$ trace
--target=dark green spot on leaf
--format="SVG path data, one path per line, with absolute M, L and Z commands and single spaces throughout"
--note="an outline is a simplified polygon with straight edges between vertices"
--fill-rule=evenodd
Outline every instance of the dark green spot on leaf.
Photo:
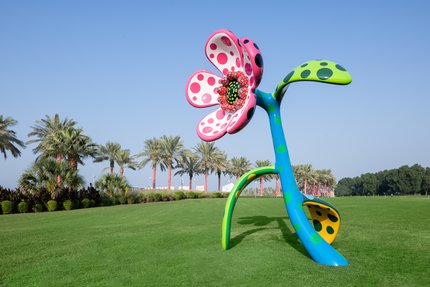
M 322 223 L 321 225 L 320 221 L 316 220 L 313 220 L 313 224 L 316 231 L 318 232 L 322 230 Z
M 335 222 L 339 221 L 337 220 L 339 219 L 335 216 L 329 213 L 328 215 L 328 219 L 329 217 L 330 221 Z
M 338 70 L 342 71 L 346 71 L 346 69 L 341 66 L 342 65 L 336 64 L 335 66 Z
M 311 72 L 310 70 L 305 70 L 301 73 L 301 77 L 304 78 L 305 78 L 309 77 L 309 76 Z
M 288 74 L 287 74 L 283 80 L 285 83 L 288 83 L 289 79 L 290 80 L 294 73 L 294 71 L 292 71 Z
M 333 74 L 333 71 L 331 69 L 327 68 L 322 68 L 317 71 L 317 77 L 322 80 L 326 80 L 330 78 Z

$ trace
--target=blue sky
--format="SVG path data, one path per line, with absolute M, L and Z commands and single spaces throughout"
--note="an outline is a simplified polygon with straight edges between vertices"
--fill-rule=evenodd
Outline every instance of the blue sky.
M 331 168 L 338 179 L 415 163 L 430 167 L 430 95 L 428 87 L 430 39 L 428 30 L 430 26 L 429 1 L 260 1 L 153 1 L 149 5 L 144 1 L 0 1 L 0 114 L 13 117 L 19 124 L 13 128 L 24 142 L 36 120 L 57 113 L 62 117 L 73 118 L 95 142 L 117 141 L 134 153 L 142 152 L 144 139 L 165 135 L 180 135 L 189 148 L 200 142 L 194 130 L 197 122 L 215 108 L 197 109 L 187 104 L 184 93 L 187 78 L 197 69 L 216 70 L 205 57 L 204 45 L 208 36 L 217 29 L 228 28 L 240 37 L 247 36 L 254 40 L 262 50 L 265 68 L 260 90 L 270 92 L 291 69 L 311 59 L 329 59 L 341 64 L 352 74 L 353 82 L 348 86 L 335 86 L 306 82 L 291 84 L 282 105 L 282 119 L 293 164 L 311 163 L 315 168 Z M 268 122 L 263 111 L 258 109 L 249 125 L 238 134 L 225 136 L 215 143 L 230 156 L 245 156 L 253 162 L 259 159 L 274 159 Z M 21 173 L 32 164 L 36 156 L 32 152 L 33 146 L 28 146 L 17 159 L 0 160 L 0 185 L 14 187 Z M 150 186 L 150 169 L 126 170 L 125 174 L 133 186 Z M 88 160 L 80 170 L 89 182 L 100 176 L 108 163 L 95 164 Z M 158 173 L 158 185 L 167 185 L 167 173 Z M 209 180 L 209 189 L 216 189 L 216 178 L 212 175 Z M 202 177 L 197 177 L 196 184 L 203 184 Z M 176 176 L 173 182 L 177 186 L 181 179 Z

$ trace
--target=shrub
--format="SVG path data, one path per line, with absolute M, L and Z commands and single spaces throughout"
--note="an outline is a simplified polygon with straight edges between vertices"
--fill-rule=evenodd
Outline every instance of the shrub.
M 109 199 L 111 200 L 111 204 L 113 205 L 117 205 L 119 203 L 118 199 L 114 196 L 113 196 Z
M 27 213 L 28 211 L 28 203 L 24 201 L 22 201 L 18 204 L 17 208 L 19 213 Z
M 127 203 L 129 204 L 133 204 L 137 202 L 137 196 L 133 194 L 132 194 L 128 196 L 127 199 Z
M 147 194 L 148 193 L 140 193 L 137 198 L 137 202 L 142 203 L 144 203 L 148 201 Z
M 49 200 L 47 203 L 47 207 L 48 211 L 53 211 L 57 210 L 57 202 L 54 200 Z
M 13 202 L 8 200 L 5 200 L 1 202 L 1 205 L 3 214 L 9 214 L 13 213 Z
M 100 206 L 111 206 L 113 203 L 110 197 L 103 193 L 101 196 L 100 201 Z
M 185 193 L 181 191 L 178 191 L 173 193 L 173 198 L 176 200 L 181 200 L 186 198 Z
M 80 205 L 80 200 L 78 199 L 74 199 L 73 202 L 73 208 L 75 209 L 79 209 L 81 204 Z
M 91 203 L 90 199 L 86 198 L 84 198 L 81 202 L 82 209 L 83 208 L 87 208 L 91 207 Z
M 120 204 L 124 204 L 128 201 L 127 200 L 126 196 L 120 196 L 119 195 L 118 200 Z
M 198 194 L 197 192 L 198 198 L 207 198 L 210 196 L 205 192 L 199 192 Z
M 73 202 L 69 199 L 70 200 L 66 200 L 63 202 L 63 206 L 65 210 L 69 210 L 73 209 Z
M 155 202 L 161 201 L 162 199 L 162 194 L 160 193 L 154 193 L 153 196 Z
M 155 193 L 146 193 L 148 194 L 144 195 L 144 197 L 146 200 L 146 202 L 154 202 L 155 200 Z
M 213 198 L 221 198 L 224 196 L 219 192 L 214 192 L 210 194 L 210 197 Z
M 198 194 L 195 192 L 191 191 L 187 193 L 186 192 L 186 197 L 189 198 L 193 199 L 198 198 Z
M 161 200 L 164 201 L 169 201 L 173 200 L 173 197 L 168 193 L 162 193 L 161 196 Z
M 90 199 L 90 207 L 95 207 L 96 205 L 96 203 L 94 199 Z
M 36 203 L 33 208 L 33 211 L 37 213 L 40 212 L 44 211 L 43 210 L 43 205 L 40 203 Z

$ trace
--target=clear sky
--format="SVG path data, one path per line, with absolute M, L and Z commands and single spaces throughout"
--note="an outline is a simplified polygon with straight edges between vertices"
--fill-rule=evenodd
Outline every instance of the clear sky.
M 430 46 L 430 1 L 146 1 L 4 1 L 0 1 L 0 114 L 13 117 L 19 124 L 13 128 L 24 142 L 36 120 L 58 113 L 63 118 L 73 118 L 96 143 L 104 144 L 108 140 L 118 142 L 134 154 L 142 151 L 144 139 L 165 135 L 180 135 L 189 148 L 200 142 L 194 128 L 199 120 L 215 108 L 199 109 L 191 107 L 185 99 L 185 85 L 189 76 L 197 69 L 216 70 L 204 55 L 204 45 L 208 36 L 217 29 L 228 28 L 240 37 L 247 36 L 254 40 L 262 50 L 265 68 L 260 90 L 270 92 L 291 69 L 311 59 L 330 59 L 346 67 L 354 79 L 350 86 L 338 86 L 307 82 L 291 84 L 283 101 L 282 118 L 293 164 L 311 163 L 315 168 L 331 168 L 338 179 L 416 163 L 430 167 L 430 94 L 429 90 Z M 262 109 L 257 110 L 251 122 L 240 133 L 225 136 L 215 143 L 230 156 L 244 156 L 253 161 L 274 158 L 268 121 Z M 14 188 L 21 173 L 30 166 L 36 157 L 32 152 L 33 144 L 23 150 L 21 158 L 0 159 L 0 185 Z M 138 171 L 126 170 L 125 174 L 133 186 L 149 186 L 151 173 L 149 167 Z M 89 183 L 101 175 L 108 162 L 97 164 L 88 159 L 80 170 Z M 158 173 L 158 185 L 167 185 L 167 173 Z M 216 176 L 210 176 L 209 189 L 216 189 Z M 175 177 L 172 184 L 178 185 L 181 178 Z M 197 177 L 196 184 L 203 184 L 202 177 Z

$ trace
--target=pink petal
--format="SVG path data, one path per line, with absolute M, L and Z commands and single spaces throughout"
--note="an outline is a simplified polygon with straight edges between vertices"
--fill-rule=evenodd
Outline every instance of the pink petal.
M 218 104 L 218 94 L 214 93 L 214 89 L 219 86 L 218 82 L 220 77 L 208 71 L 203 70 L 199 70 L 192 74 L 187 83 L 186 88 L 186 97 L 189 103 L 193 106 L 199 108 L 203 108 L 213 106 Z
M 250 82 L 251 87 L 252 89 L 255 82 L 254 79 L 254 73 L 252 63 L 250 60 L 250 58 L 246 49 L 243 49 L 243 60 L 244 64 L 243 71 L 248 78 Z
M 205 46 L 205 51 L 206 55 L 209 60 L 220 72 L 224 74 L 229 71 L 242 69 L 243 65 L 242 58 L 242 48 L 238 44 L 238 40 L 236 36 L 231 32 L 227 30 L 218 30 L 211 35 L 208 39 Z
M 239 131 L 246 126 L 247 123 L 249 122 L 253 115 L 255 110 L 256 100 L 254 93 L 251 92 L 248 96 L 245 105 L 240 109 L 234 113 L 232 118 L 228 126 L 227 127 L 227 131 L 229 134 L 233 134 Z
M 252 88 L 256 88 L 259 84 L 261 80 L 263 72 L 263 64 L 262 55 L 257 45 L 253 41 L 248 38 L 240 38 L 240 42 L 243 48 L 244 57 L 245 63 L 245 72 L 250 69 L 252 69 L 252 75 L 247 74 L 249 77 Z M 252 76 L 255 77 L 251 80 Z
M 211 113 L 204 118 L 200 121 L 197 127 L 197 133 L 200 138 L 205 141 L 213 141 L 225 135 L 228 124 L 232 117 L 221 109 L 217 109 L 217 110 Z

